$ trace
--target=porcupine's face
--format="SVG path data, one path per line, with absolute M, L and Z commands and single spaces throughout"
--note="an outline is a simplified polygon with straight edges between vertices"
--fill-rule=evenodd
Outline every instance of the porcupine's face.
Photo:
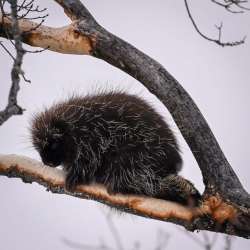
M 62 164 L 65 160 L 67 152 L 66 147 L 67 149 L 67 141 L 66 139 L 67 137 L 64 130 L 62 128 L 47 124 L 47 126 L 36 128 L 33 127 L 32 132 L 32 139 L 34 147 L 36 148 L 39 153 L 44 164 L 49 166 L 52 167 L 56 167 Z
M 59 137 L 54 137 L 54 135 L 52 135 L 48 137 L 44 145 L 43 146 L 39 151 L 41 157 L 44 164 L 49 166 L 52 167 L 56 167 L 62 164 L 64 160 L 65 154 L 65 147 L 64 143 L 63 136 Z

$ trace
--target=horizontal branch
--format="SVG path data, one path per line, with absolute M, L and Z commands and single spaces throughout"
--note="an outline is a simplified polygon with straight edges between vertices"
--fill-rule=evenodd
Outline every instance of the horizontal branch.
M 85 199 L 92 199 L 127 212 L 141 216 L 155 219 L 163 221 L 168 221 L 183 226 L 190 231 L 199 230 L 206 230 L 236 235 L 241 234 L 240 236 L 248 237 L 249 235 L 242 234 L 242 231 L 237 230 L 237 219 L 239 215 L 237 209 L 228 204 L 222 202 L 218 196 L 212 196 L 207 198 L 199 208 L 189 208 L 173 202 L 148 197 L 129 195 L 115 194 L 117 195 L 110 195 L 104 186 L 98 185 L 79 185 L 74 193 L 68 192 L 64 187 L 65 174 L 62 170 L 45 166 L 41 163 L 33 159 L 27 157 L 15 155 L 0 155 L 0 175 L 4 176 L 21 178 L 26 183 L 30 183 L 35 182 L 44 186 L 48 190 L 54 193 L 63 194 Z

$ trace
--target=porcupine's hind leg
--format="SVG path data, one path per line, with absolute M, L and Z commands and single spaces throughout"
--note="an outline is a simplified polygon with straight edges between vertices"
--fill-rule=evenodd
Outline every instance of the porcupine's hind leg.
M 193 207 L 198 205 L 201 199 L 201 195 L 199 192 L 190 181 L 180 176 L 175 174 L 171 174 L 162 179 L 161 188 L 161 190 L 157 198 L 179 202 L 179 203 Z
M 103 162 L 104 166 L 100 169 L 105 169 L 105 173 L 100 173 L 96 174 L 101 177 L 96 181 L 106 185 L 109 194 L 114 194 L 118 193 L 127 194 L 146 195 L 146 196 L 175 201 L 185 205 L 196 206 L 201 196 L 194 186 L 191 182 L 176 174 L 179 170 L 178 166 L 180 162 L 179 158 L 173 160 L 173 153 L 172 156 L 173 161 L 168 161 L 168 168 L 159 168 L 159 160 L 152 157 L 153 152 L 149 152 L 148 150 L 140 150 L 113 152 L 107 156 Z
M 122 168 L 119 166 L 113 166 L 117 169 L 112 171 L 112 176 L 109 176 L 107 181 L 105 183 L 107 186 L 108 193 L 113 194 L 119 193 L 126 194 L 131 194 L 144 195 L 154 197 L 160 192 L 160 188 L 161 184 L 159 180 L 155 176 L 151 169 L 149 168 L 140 169 Z
M 152 169 L 150 164 L 146 164 L 141 161 L 139 155 L 145 156 L 144 152 L 139 153 L 135 151 L 131 152 L 124 151 L 124 152 L 115 153 L 109 154 L 103 162 L 103 166 L 99 169 L 105 169 L 105 173 L 98 173 L 97 171 L 97 176 L 99 176 L 96 181 L 103 184 L 107 187 L 108 193 L 113 194 L 119 193 L 126 194 L 147 195 L 145 196 L 155 197 L 160 191 L 161 184 L 161 180 L 155 171 Z

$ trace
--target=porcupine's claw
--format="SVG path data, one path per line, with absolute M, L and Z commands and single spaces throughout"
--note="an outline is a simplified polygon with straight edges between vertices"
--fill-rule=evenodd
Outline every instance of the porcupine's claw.
M 199 192 L 190 181 L 178 175 L 173 174 L 168 176 L 163 179 L 162 188 L 159 198 L 176 201 L 184 205 L 186 205 L 192 207 L 198 206 L 201 200 L 201 195 Z

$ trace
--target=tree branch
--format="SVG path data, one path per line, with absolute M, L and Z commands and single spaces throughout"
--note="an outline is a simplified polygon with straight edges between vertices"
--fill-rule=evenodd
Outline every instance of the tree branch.
M 247 237 L 247 235 L 242 235 L 242 232 L 237 229 L 233 223 L 237 215 L 237 210 L 230 205 L 225 203 L 217 196 L 210 197 L 198 208 L 189 208 L 173 202 L 152 198 L 140 196 L 119 194 L 115 195 L 109 195 L 105 187 L 98 185 L 79 185 L 74 193 L 71 193 L 64 189 L 65 180 L 65 176 L 62 170 L 45 166 L 41 163 L 28 157 L 13 155 L 0 155 L 0 175 L 10 177 L 21 178 L 26 183 L 30 183 L 35 182 L 43 186 L 48 190 L 54 193 L 63 194 L 85 199 L 92 199 L 127 212 L 141 216 L 174 223 L 183 226 L 190 231 L 199 230 L 206 230 L 231 234 Z
M 126 209 L 135 213 L 153 218 L 168 220 L 184 226 L 190 230 L 199 229 L 218 231 L 245 237 L 250 237 L 250 196 L 243 188 L 237 176 L 228 162 L 202 114 L 190 96 L 177 81 L 164 67 L 154 60 L 123 40 L 110 33 L 98 24 L 80 0 L 56 0 L 64 9 L 65 13 L 71 18 L 72 24 L 62 28 L 52 28 L 41 25 L 37 30 L 26 31 L 36 24 L 28 20 L 20 20 L 20 27 L 22 38 L 25 43 L 62 53 L 85 54 L 99 58 L 129 74 L 143 84 L 164 103 L 172 115 L 184 138 L 188 144 L 201 170 L 206 188 L 203 198 L 205 206 L 209 210 L 200 210 L 209 218 L 195 214 L 189 210 L 180 206 L 169 209 L 169 204 L 163 206 L 156 200 L 140 198 L 120 198 L 124 196 L 109 196 L 101 189 L 96 189 L 92 187 L 81 187 L 79 195 L 74 196 L 89 197 Z M 11 37 L 12 32 L 10 28 L 11 20 L 7 19 L 4 23 L 0 23 L 0 36 L 4 36 L 5 29 Z M 9 175 L 14 176 L 31 177 L 27 171 L 23 176 L 19 168 L 14 168 L 14 174 Z M 64 192 L 62 188 L 62 182 L 55 187 L 49 184 L 49 188 L 53 191 Z M 2 171 L 2 175 L 7 175 L 6 171 Z M 212 212 L 216 209 L 216 213 Z
M 243 44 L 245 41 L 246 37 L 242 37 L 244 38 L 238 41 L 228 42 L 223 42 L 221 41 L 222 27 L 222 22 L 220 26 L 215 26 L 218 30 L 218 38 L 216 39 L 211 38 L 201 32 L 196 23 L 191 13 L 187 0 L 184 0 L 185 5 L 189 18 L 198 34 L 205 39 L 211 42 L 213 42 L 223 47 L 227 46 L 231 47 Z M 233 13 L 242 13 L 240 12 L 233 12 L 230 8 L 231 4 L 225 5 L 213 0 L 211 1 L 213 2 L 220 6 L 224 6 L 227 10 Z M 229 7 L 226 7 L 227 6 Z
M 242 5 L 248 3 L 248 0 L 225 0 L 221 2 L 221 1 L 216 0 L 212 0 L 210 1 L 216 4 L 221 7 L 225 8 L 225 10 L 229 12 L 234 14 L 239 13 L 244 13 L 245 10 L 249 11 L 250 9 Z M 231 9 L 234 7 L 240 10 L 235 10 Z
M 15 115 L 19 115 L 23 113 L 23 109 L 19 106 L 17 102 L 17 98 L 18 92 L 20 88 L 19 84 L 20 84 L 20 76 L 21 74 L 24 78 L 24 74 L 21 68 L 24 54 L 25 54 L 25 51 L 23 50 L 22 43 L 20 36 L 20 31 L 17 18 L 17 8 L 16 4 L 13 0 L 11 3 L 11 15 L 12 21 L 10 27 L 12 31 L 15 49 L 16 51 L 16 56 L 11 58 L 15 59 L 14 60 L 13 66 L 11 72 L 11 80 L 12 82 L 8 98 L 8 103 L 5 109 L 1 111 L 0 112 L 0 126 L 12 116 Z M 3 6 L 1 2 L 0 3 L 0 8 L 2 12 L 3 10 Z M 5 21 L 4 20 L 4 19 L 0 14 L 1 22 Z M 2 44 L 1 45 L 4 49 L 8 51 Z
M 90 42 L 88 37 L 79 35 L 76 30 L 76 23 L 73 23 L 67 26 L 59 28 L 54 28 L 43 25 L 40 25 L 35 22 L 28 20 L 21 19 L 23 20 L 19 20 L 19 28 L 21 32 L 20 35 L 23 42 L 31 46 L 35 47 L 39 47 L 50 50 L 55 52 L 69 54 L 90 54 L 91 48 Z M 0 12 L 0 36 L 9 39 L 7 38 L 13 39 L 12 19 L 8 17 L 4 17 Z
M 4 50 L 13 60 L 13 66 L 11 72 L 11 78 L 12 84 L 9 92 L 8 103 L 5 109 L 0 112 L 0 125 L 7 121 L 11 116 L 15 115 L 19 115 L 23 114 L 23 109 L 18 105 L 17 101 L 17 97 L 20 87 L 20 76 L 27 82 L 31 82 L 26 78 L 22 68 L 22 64 L 24 55 L 28 52 L 32 53 L 36 53 L 41 51 L 33 51 L 31 52 L 24 49 L 22 45 L 22 38 L 21 34 L 23 34 L 22 28 L 19 27 L 19 19 L 42 19 L 40 25 L 42 24 L 44 20 L 48 15 L 46 15 L 35 17 L 28 17 L 29 12 L 36 13 L 40 13 L 45 11 L 47 9 L 41 9 L 33 4 L 35 0 L 26 1 L 28 0 L 23 0 L 22 4 L 18 5 L 18 0 L 6 1 L 0 0 L 0 14 L 1 24 L 7 28 L 5 29 L 1 29 L 0 31 L 11 43 L 14 47 L 16 54 L 15 56 L 9 51 L 2 41 L 0 41 L 0 45 Z M 10 7 L 11 13 L 6 13 L 5 8 L 7 2 L 9 4 L 7 8 Z M 6 31 L 11 30 L 11 35 Z M 10 40 L 11 38 L 14 42 Z M 40 26 L 38 25 L 36 27 Z

